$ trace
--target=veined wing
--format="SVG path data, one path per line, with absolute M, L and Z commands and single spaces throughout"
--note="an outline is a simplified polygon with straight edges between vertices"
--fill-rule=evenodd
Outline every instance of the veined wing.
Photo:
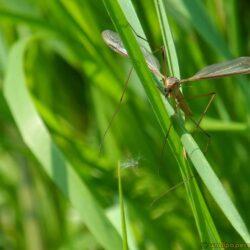
M 120 54 L 124 56 L 128 56 L 128 54 L 120 38 L 117 33 L 114 32 L 110 30 L 106 30 L 102 32 L 102 37 L 105 42 L 111 49 Z
M 198 80 L 214 78 L 219 78 L 229 76 L 244 74 L 250 74 L 250 57 L 239 57 L 239 58 L 220 63 L 211 65 L 204 68 L 193 76 L 187 79 L 181 80 L 181 82 L 195 81 Z
M 128 56 L 127 50 L 125 48 L 118 34 L 110 30 L 106 30 L 102 32 L 102 37 L 106 44 L 112 49 L 116 52 L 124 56 Z M 154 73 L 158 74 L 160 68 L 158 60 L 145 48 L 142 46 L 140 46 L 141 50 L 143 54 L 147 64 L 150 70 Z

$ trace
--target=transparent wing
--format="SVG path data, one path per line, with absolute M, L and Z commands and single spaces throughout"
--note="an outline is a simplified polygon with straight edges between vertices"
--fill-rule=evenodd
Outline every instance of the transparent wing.
M 128 56 L 128 54 L 120 38 L 117 33 L 114 32 L 110 30 L 106 30 L 102 32 L 102 37 L 105 42 L 111 49 L 120 54 L 126 56 Z
M 250 57 L 242 57 L 235 59 L 221 63 L 211 65 L 206 67 L 200 71 L 195 74 L 195 75 L 187 79 L 182 80 L 181 82 L 193 81 L 198 80 L 214 78 L 218 78 L 242 74 L 250 74 Z
M 159 71 L 160 67 L 159 61 L 148 51 L 144 47 L 140 46 L 142 52 L 145 58 L 147 64 L 149 68 L 152 72 L 156 72 Z
M 118 53 L 124 56 L 128 56 L 128 54 L 118 34 L 110 30 L 106 30 L 102 32 L 102 37 L 106 44 L 112 49 Z M 145 58 L 146 62 L 148 66 L 151 71 L 156 73 L 159 72 L 160 66 L 158 61 L 147 49 L 142 46 L 140 46 L 142 52 Z

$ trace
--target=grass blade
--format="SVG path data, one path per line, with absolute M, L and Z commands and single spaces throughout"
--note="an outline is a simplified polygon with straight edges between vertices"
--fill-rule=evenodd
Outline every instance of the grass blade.
M 166 50 L 167 62 L 170 74 L 170 76 L 174 76 L 180 79 L 180 73 L 177 55 L 175 47 L 173 38 L 171 32 L 171 31 L 165 11 L 163 2 L 159 0 L 154 0 L 158 17 L 160 24 L 164 45 Z
M 24 72 L 24 55 L 31 38 L 21 40 L 14 45 L 10 53 L 6 77 L 4 83 L 4 95 L 11 111 L 11 112 L 24 141 L 31 151 L 35 156 L 47 174 L 58 187 L 75 208 L 78 210 L 81 217 L 95 237 L 104 248 L 113 250 L 120 249 L 122 245 L 120 236 L 105 216 L 103 211 L 94 197 L 86 185 L 79 177 L 70 164 L 66 160 L 63 155 L 52 140 L 46 128 L 35 109 L 29 96 L 26 86 L 26 82 Z
M 195 142 L 191 136 L 187 133 L 182 133 L 180 134 L 183 145 L 195 168 L 213 197 L 227 218 L 236 230 L 246 242 L 249 242 L 250 237 L 246 226 L 239 213 L 226 192 L 223 186 L 214 172 L 212 168 Z M 155 0 L 157 11 L 160 18 L 161 28 L 164 30 L 166 29 L 167 31 L 163 31 L 164 41 L 166 41 L 169 39 L 168 35 L 171 35 L 170 28 L 168 24 L 163 3 L 161 0 Z M 197 15 L 200 14 L 198 10 L 201 8 L 198 4 L 193 10 Z M 213 223 L 210 224 L 214 233 L 217 231 Z M 177 73 L 179 71 L 178 64 L 174 63 L 173 64 L 176 68 Z M 168 44 L 173 44 L 171 36 Z M 198 228 L 202 228 L 202 224 L 200 224 Z M 216 238 L 219 238 L 218 234 L 216 233 Z M 175 49 L 171 53 L 175 54 Z M 208 24 L 207 28 L 209 29 L 210 26 Z M 173 56 L 175 61 L 176 57 L 177 56 Z M 211 227 L 206 230 L 210 231 Z M 223 45 L 217 41 L 221 46 Z M 189 3 L 191 1 L 185 1 Z M 204 21 L 206 24 L 208 23 Z M 172 59 L 170 56 L 170 60 Z M 212 221 L 209 219 L 210 222 Z
M 181 119 L 176 116 L 172 118 L 174 126 L 191 161 L 194 165 L 197 171 L 213 197 L 228 219 L 242 237 L 246 241 L 250 238 L 246 227 L 241 217 L 221 184 L 201 151 L 193 139 L 184 129 Z M 152 88 L 153 84 L 144 59 L 127 21 L 119 6 L 116 1 L 107 0 L 104 1 L 115 26 L 121 37 L 141 81 L 147 94 L 151 104 L 160 124 L 165 131 L 167 131 L 166 124 L 169 124 L 166 117 L 166 114 L 157 94 L 155 88 Z M 174 154 L 177 156 L 179 152 L 178 162 L 182 162 L 181 150 L 176 147 Z
M 121 170 L 121 165 L 119 161 L 117 166 L 118 172 L 118 179 L 119 197 L 120 202 L 121 220 L 122 224 L 123 246 L 123 250 L 128 250 L 128 244 L 127 235 L 126 222 L 125 213 L 123 197 L 122 183 Z
M 207 14 L 202 3 L 196 0 L 182 0 L 183 4 L 187 10 L 189 14 L 189 18 L 192 20 L 191 22 L 199 33 L 217 52 L 219 54 L 226 58 L 230 58 L 231 54 L 222 38 L 219 34 L 215 27 L 212 23 Z
M 184 181 L 188 196 L 194 215 L 199 234 L 200 234 L 201 242 L 209 242 L 211 243 L 216 242 L 220 242 L 220 238 L 217 231 L 210 214 L 203 197 L 196 182 L 190 181 Z M 180 74 L 177 56 L 174 44 L 174 40 L 172 36 L 166 13 L 163 2 L 162 0 L 155 0 L 155 4 L 163 36 L 164 46 L 165 44 L 168 56 L 170 63 L 169 62 L 171 72 L 174 72 L 174 76 L 176 76 L 180 78 Z M 189 164 L 186 164 L 185 167 L 180 169 L 184 180 L 188 180 L 193 175 L 191 167 Z

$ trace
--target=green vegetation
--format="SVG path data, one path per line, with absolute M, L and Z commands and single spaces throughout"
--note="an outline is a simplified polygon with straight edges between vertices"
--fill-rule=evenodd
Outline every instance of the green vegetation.
M 213 91 L 217 94 L 200 126 L 211 135 L 211 142 L 205 156 L 203 152 L 208 138 L 198 129 L 193 133 L 193 125 L 188 119 L 184 125 L 182 113 L 174 114 L 173 103 L 167 101 L 161 93 L 162 82 L 154 77 L 147 67 L 137 43 L 153 51 L 164 45 L 167 53 L 167 73 L 184 78 L 191 76 L 204 66 L 232 58 L 250 55 L 250 33 L 248 11 L 250 4 L 247 0 L 208 1 L 184 0 L 125 1 L 121 0 L 86 1 L 74 0 L 47 1 L 37 0 L 1 0 L 0 5 L 1 33 L 0 40 L 1 105 L 0 120 L 1 133 L 0 148 L 0 174 L 1 178 L 0 201 L 0 249 L 115 249 L 160 249 L 201 249 L 201 242 L 210 243 L 224 242 L 237 244 L 250 242 L 249 229 L 250 219 L 249 210 L 250 188 L 248 181 L 250 174 L 249 161 L 250 135 L 249 131 L 250 113 L 250 99 L 249 76 L 243 76 L 185 84 L 182 89 L 186 98 Z M 131 59 L 121 57 L 106 46 L 101 37 L 101 32 L 108 28 L 119 33 Z M 197 122 L 209 99 L 205 97 L 197 99 L 187 98 L 194 113 L 194 118 Z M 118 105 L 127 76 L 132 64 L 134 68 L 123 101 L 115 118 L 105 137 L 103 136 Z M 164 137 L 173 123 L 163 154 Z M 160 62 L 164 63 L 160 52 L 155 54 Z M 137 38 L 134 31 L 148 40 Z

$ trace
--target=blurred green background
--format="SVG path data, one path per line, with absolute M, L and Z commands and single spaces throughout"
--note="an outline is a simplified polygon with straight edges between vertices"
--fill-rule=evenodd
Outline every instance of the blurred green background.
M 41 0 L 0 0 L 0 82 L 1 86 L 0 109 L 0 249 L 108 249 L 100 238 L 108 237 L 88 215 L 91 211 L 90 206 L 101 207 L 104 213 L 110 217 L 116 227 L 120 228 L 119 199 L 117 181 L 117 163 L 121 162 L 124 201 L 126 205 L 128 233 L 131 249 L 200 249 L 200 239 L 184 185 L 180 186 L 158 199 L 163 193 L 182 181 L 176 161 L 167 145 L 162 156 L 164 136 L 135 72 L 133 72 L 121 108 L 105 138 L 104 133 L 117 106 L 131 65 L 130 60 L 122 57 L 108 48 L 101 38 L 101 32 L 106 29 L 115 30 L 103 2 L 96 0 L 63 0 L 59 1 Z M 249 206 L 250 202 L 250 165 L 249 161 L 250 149 L 249 123 L 250 119 L 250 100 L 249 75 L 194 83 L 182 87 L 185 97 L 215 91 L 217 95 L 200 126 L 212 136 L 206 157 L 230 196 L 246 225 L 250 224 Z M 182 79 L 191 76 L 204 66 L 237 57 L 250 55 L 250 2 L 246 0 L 209 0 L 205 1 L 177 0 L 164 0 L 165 6 L 177 51 Z M 36 134 L 37 120 L 28 120 L 29 110 L 18 121 L 18 110 L 14 113 L 12 103 L 27 106 L 25 96 L 18 86 L 21 81 L 26 85 L 33 104 L 45 124 L 52 143 L 56 147 L 55 172 L 51 175 L 46 167 L 48 157 L 45 145 L 39 142 L 45 134 Z M 157 49 L 163 44 L 158 20 L 153 1 L 132 0 L 133 4 L 152 50 Z M 200 182 L 201 189 L 222 242 L 240 243 L 242 240 Z M 38 36 L 27 45 L 24 59 L 15 52 L 13 61 L 8 60 L 8 56 L 20 38 Z M 189 100 L 196 121 L 208 102 L 207 98 Z M 79 179 L 90 191 L 96 202 L 85 205 L 82 201 Z M 68 180 L 71 192 L 67 193 L 66 184 L 61 182 L 64 173 L 60 167 L 65 163 L 64 169 L 74 169 Z M 7 73 L 14 84 L 7 94 L 2 94 Z M 194 137 L 202 149 L 206 143 L 206 137 L 198 131 Z M 17 62 L 23 60 L 25 81 L 21 78 Z M 156 56 L 162 64 L 161 54 L 157 52 Z M 85 223 L 83 217 L 91 221 Z

